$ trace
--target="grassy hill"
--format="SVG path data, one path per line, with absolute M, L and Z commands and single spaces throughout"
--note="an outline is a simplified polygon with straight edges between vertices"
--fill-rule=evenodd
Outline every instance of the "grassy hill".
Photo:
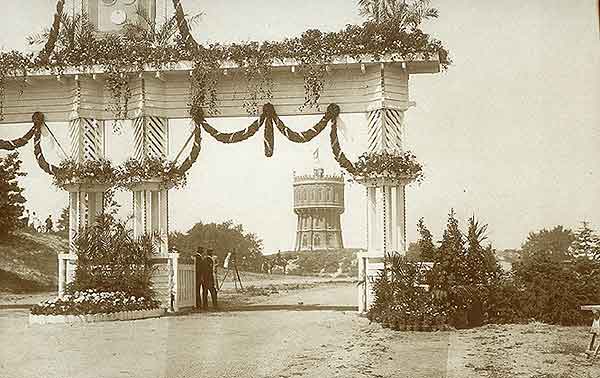
M 356 276 L 358 268 L 356 254 L 361 249 L 340 249 L 338 250 L 326 250 L 304 251 L 299 252 L 293 251 L 281 252 L 281 255 L 288 261 L 287 270 L 288 274 L 297 275 L 312 275 L 316 274 L 320 275 L 337 276 Z
M 22 231 L 0 240 L 0 292 L 22 293 L 56 289 L 57 281 L 57 254 L 68 252 L 68 239 L 55 234 L 38 233 Z

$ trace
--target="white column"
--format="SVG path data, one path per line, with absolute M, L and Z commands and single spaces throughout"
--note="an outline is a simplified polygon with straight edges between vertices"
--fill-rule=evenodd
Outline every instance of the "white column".
M 368 250 L 372 251 L 378 248 L 378 237 L 379 235 L 377 225 L 377 204 L 376 187 L 367 187 L 367 214 L 368 246 Z
M 377 222 L 377 228 L 376 232 L 377 240 L 377 250 L 382 257 L 387 251 L 387 241 L 388 233 L 386 229 L 387 225 L 387 200 L 386 196 L 385 187 L 381 186 L 376 188 L 377 203 L 376 210 L 377 214 L 376 218 Z
M 152 210 L 151 206 L 152 200 L 152 192 L 149 190 L 145 190 L 143 193 L 143 201 L 144 221 L 144 228 L 146 233 L 152 233 Z
M 161 187 L 161 183 L 152 180 L 140 184 L 139 188 L 134 191 L 134 232 L 137 237 L 147 233 L 156 233 L 161 237 L 157 245 L 159 254 L 166 256 L 168 252 L 168 190 Z M 152 158 L 167 158 L 169 149 L 169 136 L 168 119 L 151 116 L 143 116 L 133 120 L 134 132 L 134 158 L 141 160 Z
M 399 253 L 406 254 L 407 249 L 406 242 L 406 236 L 405 213 L 405 185 L 400 185 L 395 188 L 394 202 L 395 214 L 396 214 L 393 225 L 395 234 L 397 239 L 397 250 Z
M 71 245 L 80 227 L 79 220 L 79 208 L 78 210 L 79 204 L 79 200 L 80 192 L 69 192 L 69 241 Z
M 384 198 L 384 236 L 385 240 L 384 251 L 388 253 L 395 251 L 394 247 L 393 247 L 395 239 L 393 231 L 392 222 L 393 218 L 392 203 L 392 187 L 387 185 L 382 187 L 382 190 Z
M 70 121 L 69 129 L 71 148 L 71 156 L 76 162 L 81 163 L 87 160 L 93 160 L 104 158 L 105 154 L 105 126 L 103 121 L 86 118 L 76 118 Z M 103 212 L 103 202 L 104 194 L 101 190 L 95 189 L 82 191 L 80 187 L 69 192 L 69 205 L 70 209 L 69 214 L 69 230 L 70 252 L 73 253 L 74 239 L 77 232 L 83 227 L 89 226 L 95 222 L 97 216 Z
M 139 237 L 145 233 L 144 205 L 144 200 L 145 198 L 143 190 L 133 192 L 134 210 L 134 233 L 135 237 Z
M 58 297 L 62 297 L 64 293 L 66 284 L 66 270 L 65 261 L 62 259 L 60 254 L 59 253 L 58 260 Z
M 171 276 L 170 289 L 171 293 L 169 294 L 173 296 L 173 309 L 175 312 L 179 311 L 178 290 L 178 267 L 179 253 L 170 253 L 168 255 L 171 262 L 170 266 L 171 268 Z
M 363 257 L 361 253 L 357 254 L 358 270 L 359 283 L 358 288 L 358 313 L 365 313 L 367 310 L 367 296 L 368 284 L 366 274 L 366 268 L 367 258 Z

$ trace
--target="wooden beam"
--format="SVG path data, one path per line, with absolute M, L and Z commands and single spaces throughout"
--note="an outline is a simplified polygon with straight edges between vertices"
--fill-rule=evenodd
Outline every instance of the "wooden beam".
M 287 60 L 274 64 L 272 74 L 273 79 L 272 98 L 260 100 L 259 105 L 271 101 L 280 116 L 323 114 L 328 104 L 335 103 L 339 105 L 342 113 L 362 113 L 383 108 L 390 108 L 404 111 L 409 107 L 408 84 L 409 75 L 417 71 L 434 73 L 439 71 L 439 62 L 435 60 L 424 60 L 404 62 L 396 62 L 390 59 L 375 60 L 365 57 L 361 60 L 346 57 L 326 66 L 328 72 L 318 108 L 303 107 L 305 97 L 303 76 L 295 73 L 298 62 Z M 74 68 L 68 68 L 58 77 L 49 73 L 37 72 L 28 74 L 29 84 L 22 92 L 22 82 L 18 80 L 7 80 L 4 104 L 4 119 L 0 123 L 31 123 L 31 115 L 36 111 L 44 112 L 47 120 L 53 122 L 68 121 L 75 116 L 100 120 L 111 120 L 115 118 L 107 105 L 113 101 L 111 92 L 106 89 L 101 66 L 85 72 Z M 130 93 L 127 118 L 132 119 L 143 115 L 174 119 L 189 118 L 191 62 L 180 62 L 167 71 L 148 68 L 148 77 L 143 73 L 130 77 Z M 239 68 L 231 62 L 226 62 L 222 67 L 224 75 L 220 78 L 217 89 L 218 110 L 208 116 L 233 117 L 253 116 L 244 110 L 244 103 L 251 99 L 244 76 L 225 73 Z M 78 114 L 73 113 L 75 103 Z

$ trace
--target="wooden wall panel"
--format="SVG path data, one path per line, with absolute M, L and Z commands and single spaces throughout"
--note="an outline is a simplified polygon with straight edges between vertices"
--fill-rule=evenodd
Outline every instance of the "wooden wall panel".
M 436 72 L 436 66 L 427 62 L 414 66 L 398 63 L 341 64 L 331 65 L 325 81 L 319 107 L 302 107 L 305 101 L 303 75 L 299 72 L 294 72 L 288 67 L 274 67 L 273 72 L 272 102 L 280 116 L 310 114 L 323 114 L 330 103 L 339 104 L 342 113 L 353 113 L 366 112 L 387 107 L 405 111 L 409 104 L 408 79 L 412 69 Z M 7 87 L 4 104 L 4 118 L 0 123 L 30 123 L 32 112 L 43 111 L 48 121 L 66 121 L 79 117 L 109 120 L 116 118 L 109 108 L 112 100 L 110 91 L 106 90 L 103 74 L 79 73 L 73 69 L 62 75 L 60 81 L 53 75 L 32 74 L 28 85 L 23 86 L 22 82 L 12 80 Z M 172 118 L 189 118 L 190 92 L 190 67 L 182 63 L 158 75 L 154 72 L 145 72 L 141 75 L 130 73 L 131 97 L 129 101 L 127 118 L 131 119 L 144 115 Z M 227 74 L 220 77 L 218 88 L 218 112 L 207 116 L 235 117 L 250 116 L 242 106 L 249 98 L 246 81 L 239 70 L 230 69 Z M 268 100 L 258 100 L 259 107 Z

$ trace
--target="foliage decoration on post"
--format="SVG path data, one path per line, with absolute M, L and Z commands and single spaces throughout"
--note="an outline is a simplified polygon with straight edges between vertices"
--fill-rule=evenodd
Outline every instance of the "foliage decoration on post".
M 117 185 L 123 188 L 132 188 L 141 182 L 152 180 L 158 180 L 164 186 L 168 188 L 180 188 L 186 185 L 186 174 L 179 169 L 176 162 L 167 160 L 163 158 L 147 158 L 143 160 L 133 159 L 126 160 L 123 164 L 119 166 L 117 176 Z
M 390 180 L 409 181 L 415 180 L 420 183 L 423 179 L 422 165 L 416 160 L 416 156 L 409 151 L 399 153 L 381 152 L 364 153 L 359 157 L 358 161 L 353 164 L 354 170 L 352 174 L 357 181 L 381 178 Z
M 118 171 L 113 166 L 109 160 L 103 159 L 86 160 L 79 163 L 72 159 L 66 159 L 61 162 L 57 168 L 53 176 L 53 183 L 58 187 L 65 190 L 69 185 L 85 183 L 86 184 L 100 184 L 112 186 L 118 181 Z

